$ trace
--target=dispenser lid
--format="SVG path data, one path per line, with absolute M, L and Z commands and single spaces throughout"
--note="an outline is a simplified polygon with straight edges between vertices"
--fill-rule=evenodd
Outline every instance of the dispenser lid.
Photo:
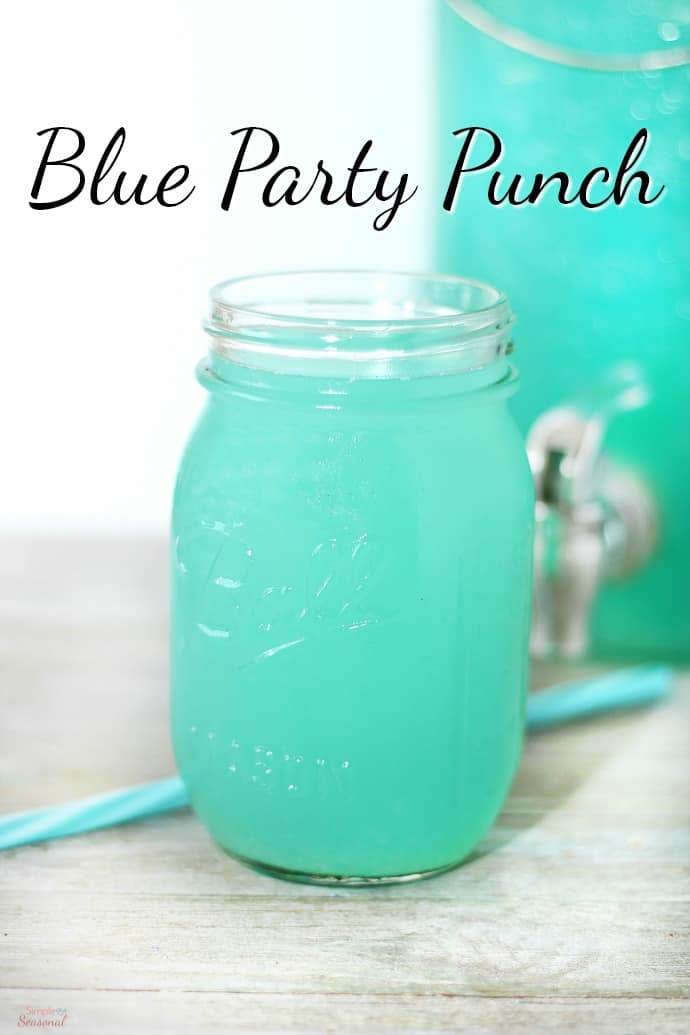
M 628 71 L 661 69 L 690 63 L 690 0 L 541 0 L 537 3 L 532 0 L 448 0 L 449 4 L 461 17 L 481 31 L 516 49 L 546 60 L 577 67 L 606 71 Z

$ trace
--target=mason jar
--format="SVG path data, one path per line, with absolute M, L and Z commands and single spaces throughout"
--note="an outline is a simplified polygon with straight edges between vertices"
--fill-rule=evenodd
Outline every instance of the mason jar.
M 504 803 L 518 763 L 523 733 L 532 554 L 533 492 L 523 442 L 506 404 L 518 381 L 510 361 L 512 314 L 506 297 L 489 285 L 453 277 L 371 273 L 305 272 L 240 278 L 213 287 L 208 321 L 209 349 L 197 372 L 208 398 L 183 456 L 175 492 L 171 544 L 171 650 L 173 739 L 176 758 L 193 807 L 214 838 L 233 856 L 276 875 L 319 882 L 366 883 L 413 879 L 456 865 L 477 845 Z

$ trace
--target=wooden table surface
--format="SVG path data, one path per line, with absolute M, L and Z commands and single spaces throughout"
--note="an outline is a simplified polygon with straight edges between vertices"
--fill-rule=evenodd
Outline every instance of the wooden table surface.
M 670 703 L 642 712 L 588 722 L 529 737 L 520 773 L 500 820 L 472 861 L 453 872 L 415 885 L 370 889 L 325 889 L 281 882 L 245 869 L 218 849 L 188 810 L 106 831 L 8 851 L 0 859 L 0 1031 L 16 1030 L 20 1016 L 39 1017 L 37 1010 L 66 1010 L 64 1029 L 79 1032 L 385 1032 L 644 1033 L 686 1032 L 690 1024 L 688 926 L 690 680 L 683 676 Z M 167 730 L 165 547 L 159 542 L 72 539 L 0 541 L 1 811 L 11 811 L 65 800 L 173 773 Z M 542 683 L 555 675 L 543 670 L 535 674 Z

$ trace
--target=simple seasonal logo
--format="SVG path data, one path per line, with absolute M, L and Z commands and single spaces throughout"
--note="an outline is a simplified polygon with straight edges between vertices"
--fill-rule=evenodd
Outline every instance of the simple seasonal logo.
M 280 140 L 272 130 L 255 125 L 230 131 L 236 153 L 220 197 L 220 209 L 227 212 L 238 195 L 246 197 L 252 186 L 265 207 L 298 206 L 310 200 L 328 207 L 341 203 L 354 209 L 373 204 L 379 208 L 371 224 L 379 232 L 389 227 L 402 207 L 416 195 L 419 187 L 410 185 L 409 173 L 396 174 L 373 163 L 373 140 L 366 140 L 344 172 L 331 171 L 321 158 L 314 169 L 305 171 L 295 164 L 282 164 Z M 556 195 L 557 204 L 594 210 L 632 200 L 646 207 L 658 201 L 666 187 L 654 187 L 649 174 L 640 167 L 649 141 L 648 131 L 643 127 L 632 138 L 615 169 L 604 165 L 593 167 L 578 181 L 561 169 L 524 178 L 520 173 L 509 175 L 496 167 L 505 154 L 499 135 L 486 127 L 470 126 L 453 131 L 460 148 L 441 203 L 444 210 L 451 212 L 460 198 L 463 184 L 471 177 L 486 177 L 488 205 L 518 207 L 537 204 L 543 197 Z M 47 138 L 31 188 L 29 206 L 36 210 L 49 210 L 67 205 L 81 196 L 97 206 L 111 203 L 143 206 L 155 203 L 168 209 L 186 203 L 196 190 L 188 164 L 176 164 L 159 176 L 130 172 L 124 167 L 125 127 L 118 127 L 102 152 L 94 156 L 83 132 L 72 126 L 52 126 L 38 131 L 38 136 Z
M 28 1006 L 20 1014 L 17 1020 L 17 1027 L 22 1028 L 60 1028 L 65 1027 L 68 1017 L 67 1009 L 50 1007 L 36 1007 Z

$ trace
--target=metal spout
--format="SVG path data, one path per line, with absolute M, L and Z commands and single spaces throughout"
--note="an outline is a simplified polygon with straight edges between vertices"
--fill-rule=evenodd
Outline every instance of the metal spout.
M 658 537 L 657 512 L 651 492 L 640 477 L 609 460 L 602 448 L 606 428 L 614 413 L 644 404 L 647 398 L 633 368 L 626 367 L 597 388 L 598 407 L 576 404 L 550 409 L 535 422 L 528 435 L 527 448 L 536 488 L 536 514 L 533 612 L 531 650 L 538 657 L 557 655 L 572 658 L 587 654 L 590 642 L 590 618 L 599 587 L 605 580 L 625 578 L 640 568 L 654 551 Z

